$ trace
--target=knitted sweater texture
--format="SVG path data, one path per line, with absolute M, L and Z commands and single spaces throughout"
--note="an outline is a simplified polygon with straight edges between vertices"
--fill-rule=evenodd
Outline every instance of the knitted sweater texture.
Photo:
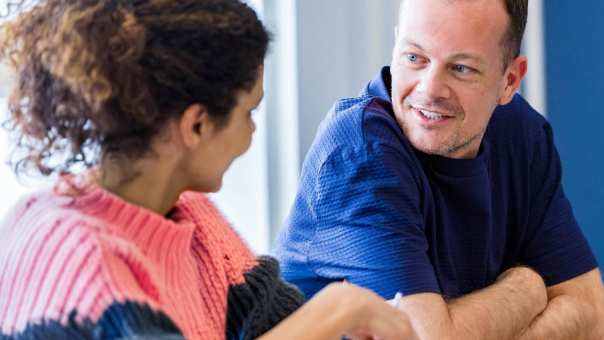
M 191 192 L 183 193 L 168 218 L 130 203 L 98 187 L 91 186 L 75 195 L 67 195 L 56 189 L 31 195 L 21 200 L 0 226 L 0 339 L 34 338 L 55 339 L 73 338 L 100 339 L 134 337 L 172 339 L 248 339 L 261 335 L 299 307 L 303 301 L 299 291 L 279 279 L 279 266 L 270 256 L 256 258 L 205 195 Z

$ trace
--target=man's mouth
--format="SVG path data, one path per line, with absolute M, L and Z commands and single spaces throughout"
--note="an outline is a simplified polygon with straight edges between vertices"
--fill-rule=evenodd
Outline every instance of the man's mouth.
M 443 119 L 444 115 L 434 112 L 423 110 L 419 110 L 422 115 L 426 118 L 432 120 L 439 120 Z
M 433 111 L 422 108 L 414 107 L 412 105 L 412 109 L 420 114 L 425 120 L 432 121 L 440 121 L 452 118 L 455 116 L 448 114 L 440 112 Z

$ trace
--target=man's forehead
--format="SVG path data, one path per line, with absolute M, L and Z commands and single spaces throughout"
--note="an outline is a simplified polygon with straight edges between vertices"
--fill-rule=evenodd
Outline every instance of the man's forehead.
M 456 3 L 471 4 L 476 4 L 480 3 L 493 4 L 498 1 L 501 8 L 505 8 L 505 0 L 448 0 L 401 0 L 399 6 L 398 16 L 398 20 L 399 24 L 403 18 L 403 16 L 406 12 L 405 11 L 405 6 L 409 3 L 415 2 L 420 1 L 418 2 L 426 3 L 430 2 L 443 4 L 447 5 L 451 5 Z
M 496 5 L 494 0 L 402 0 L 398 24 L 396 33 L 401 37 L 401 32 L 414 36 L 429 34 L 442 34 L 452 37 L 457 33 L 467 38 L 480 37 L 490 40 L 495 36 L 503 36 L 507 29 L 509 21 L 507 11 L 503 2 Z
M 408 13 L 403 13 L 396 32 L 397 38 L 395 49 L 401 52 L 411 46 L 433 57 L 437 57 L 448 60 L 465 61 L 471 62 L 475 65 L 490 65 L 500 61 L 503 48 L 501 42 L 506 33 L 508 22 L 507 12 L 503 4 L 499 9 L 494 4 L 494 0 L 403 0 L 403 11 L 409 9 Z M 502 37 L 498 39 L 493 37 Z

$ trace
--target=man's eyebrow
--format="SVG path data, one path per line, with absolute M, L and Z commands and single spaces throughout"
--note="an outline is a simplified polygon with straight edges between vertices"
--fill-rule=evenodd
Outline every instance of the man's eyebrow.
M 459 53 L 454 54 L 448 59 L 453 60 L 467 60 L 472 61 L 478 64 L 479 65 L 484 66 L 485 64 L 485 60 L 479 56 L 469 53 L 461 52 Z
M 403 43 L 410 45 L 419 49 L 423 51 L 424 51 L 424 49 L 420 44 L 410 40 L 406 39 L 402 41 L 405 42 Z
M 484 64 L 484 60 L 480 57 L 476 55 L 470 53 L 462 52 L 458 52 L 460 53 L 456 53 L 449 57 L 449 59 L 454 60 L 472 60 L 478 63 L 483 64 Z M 419 49 L 419 50 L 424 51 L 424 49 L 419 43 L 412 41 L 408 39 L 404 39 L 403 42 L 404 43 Z
M 454 59 L 471 59 L 480 62 L 482 62 L 482 58 L 479 58 L 481 57 L 468 53 L 462 52 L 454 54 L 449 58 Z

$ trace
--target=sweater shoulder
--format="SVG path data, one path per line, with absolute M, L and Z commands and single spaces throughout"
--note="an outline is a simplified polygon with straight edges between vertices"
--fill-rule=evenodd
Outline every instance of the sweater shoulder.
M 231 284 L 238 284 L 244 281 L 243 273 L 257 264 L 256 257 L 243 239 L 220 211 L 212 200 L 206 194 L 194 192 L 185 192 L 181 196 L 177 204 L 177 219 L 185 219 L 192 222 L 195 228 L 192 247 L 192 250 L 197 253 L 202 253 L 217 259 L 224 259 L 223 268 Z
M 0 249 L 0 311 L 1 330 L 5 334 L 23 330 L 33 323 L 50 322 L 66 325 L 70 320 L 80 322 L 85 320 L 96 322 L 111 305 L 128 301 L 147 304 L 155 308 L 151 294 L 147 292 L 120 253 L 111 244 L 111 236 L 104 233 L 105 228 L 101 222 L 75 210 L 66 208 L 59 202 L 62 198 L 46 193 L 38 193 L 27 197 L 18 203 L 0 228 L 3 236 Z M 119 280 L 115 280 L 116 274 L 120 275 Z

